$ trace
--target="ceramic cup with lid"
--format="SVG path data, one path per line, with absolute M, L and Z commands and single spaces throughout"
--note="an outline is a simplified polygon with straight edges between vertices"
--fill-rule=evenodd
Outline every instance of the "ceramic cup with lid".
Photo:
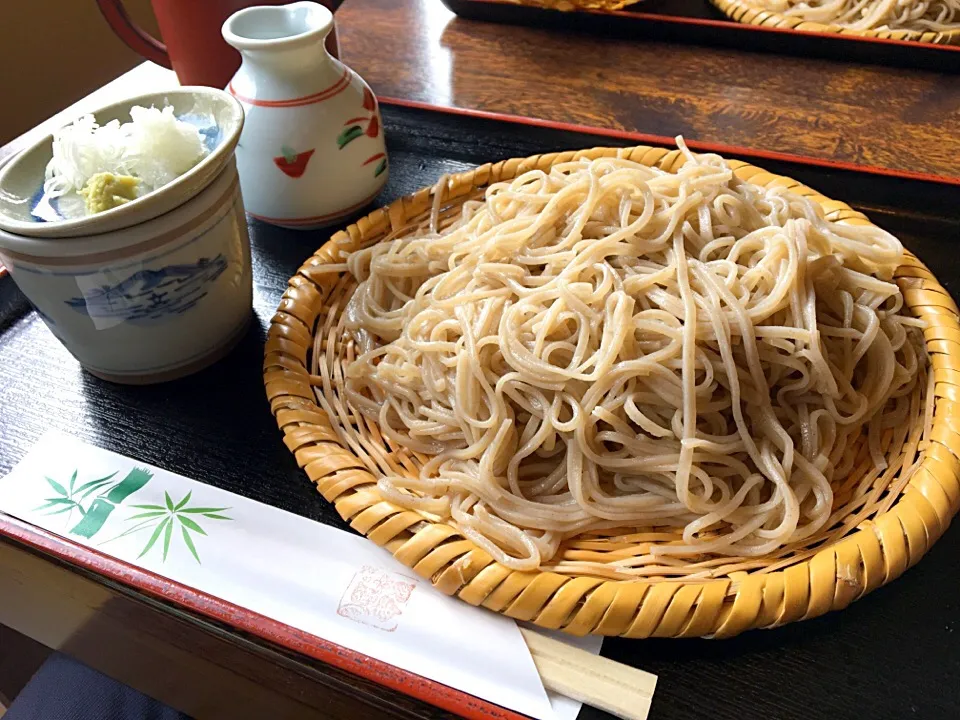
M 34 215 L 53 138 L 49 135 L 31 146 L 0 172 L 0 260 L 51 331 L 88 371 L 104 379 L 129 384 L 158 382 L 179 377 L 209 365 L 227 352 L 244 333 L 252 316 L 252 278 L 249 239 L 233 152 L 243 124 L 242 108 L 225 92 L 209 88 L 184 88 L 132 98 L 92 113 L 101 125 L 113 119 L 128 120 L 130 106 L 172 106 L 178 118 L 202 117 L 208 153 L 195 167 L 168 184 L 136 200 L 98 214 L 78 218 L 41 221 Z
M 323 41 L 333 26 L 333 16 L 327 8 L 314 2 L 298 2 L 284 6 L 247 8 L 232 15 L 222 27 L 225 40 L 240 51 L 243 63 L 227 88 L 242 104 L 247 117 L 236 155 L 247 213 L 260 220 L 285 227 L 308 228 L 328 225 L 359 210 L 374 199 L 386 181 L 388 164 L 380 115 L 375 96 L 361 78 L 327 52 Z

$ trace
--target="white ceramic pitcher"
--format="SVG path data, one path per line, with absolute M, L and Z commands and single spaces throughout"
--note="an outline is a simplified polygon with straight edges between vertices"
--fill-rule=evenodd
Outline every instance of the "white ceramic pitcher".
M 297 2 L 289 5 L 251 7 L 235 13 L 223 24 L 223 38 L 241 53 L 242 65 L 226 89 L 243 104 L 247 116 L 236 154 L 246 212 L 260 220 L 285 227 L 308 228 L 328 225 L 359 210 L 374 199 L 387 179 L 387 160 L 380 113 L 375 97 L 361 77 L 327 53 L 323 42 L 333 25 L 333 16 L 327 8 L 314 2 Z

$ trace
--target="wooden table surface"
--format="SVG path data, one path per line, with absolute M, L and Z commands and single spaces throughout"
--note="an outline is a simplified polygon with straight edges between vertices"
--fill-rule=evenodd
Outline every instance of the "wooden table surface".
M 458 20 L 436 0 L 348 0 L 337 14 L 343 57 L 382 95 L 413 102 L 662 135 L 682 133 L 691 139 L 877 167 L 889 171 L 913 171 L 960 179 L 960 79 L 951 76 L 656 43 L 642 44 Z M 0 540 L 0 621 L 48 646 L 59 648 L 138 688 L 205 718 L 386 717 L 439 720 L 453 715 L 279 644 L 186 610 L 173 598 L 146 594 L 55 557 L 51 549 Z M 957 608 L 955 594 L 931 591 L 957 575 L 956 532 L 905 578 L 845 612 L 770 633 L 753 633 L 726 643 L 645 641 L 643 664 L 663 677 L 657 717 L 686 719 L 703 715 L 703 697 L 711 697 L 710 715 L 717 718 L 853 718 L 866 710 L 873 718 L 901 718 L 925 708 L 927 717 L 955 717 L 960 700 L 954 680 L 960 668 L 956 645 L 948 642 Z M 181 430 L 166 415 L 140 433 L 117 423 L 109 408 L 153 401 L 153 411 L 177 407 L 170 390 L 129 392 L 100 384 L 77 372 L 69 358 L 45 354 L 58 347 L 23 306 L 0 326 L 34 343 L 3 388 L 9 414 L 34 418 L 0 425 L 7 451 L 0 460 L 6 470 L 45 427 L 58 426 L 189 475 L 195 469 L 183 448 L 202 441 L 204 427 L 219 440 L 205 439 L 208 450 L 223 439 L 223 418 L 243 418 L 232 440 L 236 448 L 209 461 L 246 460 L 234 477 L 226 471 L 208 474 L 234 492 L 253 492 L 242 468 L 259 467 L 280 479 L 277 504 L 311 514 L 333 513 L 300 476 L 266 413 L 258 383 L 263 329 L 254 330 L 228 363 L 257 397 L 224 393 L 223 408 L 178 414 Z M 257 228 L 252 234 L 259 257 L 259 315 L 268 319 L 288 274 L 323 238 L 305 237 L 299 246 Z M 0 150 L 0 164 L 42 134 L 83 111 L 125 95 L 174 83 L 170 74 L 146 63 Z M 396 124 L 391 193 L 406 193 L 423 183 L 414 154 L 401 164 L 402 149 L 410 144 Z M 71 393 L 40 405 L 35 391 L 66 381 Z M 629 643 L 610 641 L 604 652 L 625 662 Z M 450 139 L 450 166 L 429 167 L 435 173 L 456 169 L 459 147 Z M 180 398 L 210 395 L 190 390 L 198 379 L 181 381 Z M 0 296 L 0 310 L 24 301 L 5 284 L 11 298 Z M 828 689 L 826 678 L 840 679 L 840 688 Z M 784 681 L 796 666 L 795 682 Z
M 689 139 L 867 166 L 960 179 L 960 76 L 677 44 L 597 37 L 589 34 L 520 27 L 459 19 L 437 0 L 346 0 L 337 13 L 342 58 L 368 81 L 379 95 L 439 106 L 505 114 L 672 137 L 680 133 Z
M 315 637 L 120 562 L 0 514 L 0 623 L 92 666 L 202 720 L 341 718 L 348 720 L 391 717 L 400 720 L 445 720 L 458 713 L 489 720 L 510 716 L 425 690 L 410 679 Z M 101 447 L 314 520 L 346 530 L 336 510 L 315 490 L 283 442 L 265 398 L 261 372 L 266 325 L 275 312 L 288 279 L 330 232 L 291 232 L 251 222 L 255 321 L 236 349 L 213 368 L 161 386 L 129 387 L 103 382 L 81 371 L 9 279 L 0 279 L 0 474 L 5 474 L 47 429 L 56 428 Z M 960 596 L 950 589 L 960 574 L 960 525 L 955 525 L 901 578 L 841 611 L 769 631 L 751 631 L 731 640 L 606 639 L 602 654 L 659 676 L 650 720 L 700 720 L 708 708 L 710 720 L 936 720 L 960 717 L 960 645 L 954 641 Z M 391 168 L 388 184 L 376 203 L 382 205 L 480 162 L 490 154 L 511 158 L 556 150 L 568 143 L 594 144 L 596 137 L 383 105 Z M 852 202 L 902 238 L 956 292 L 960 258 L 951 247 L 960 230 L 960 212 L 949 200 L 954 187 L 798 167 L 771 169 L 797 176 L 835 197 Z M 945 217 L 924 217 L 911 210 L 941 204 Z M 863 208 L 861 198 L 889 197 L 891 206 Z M 578 720 L 611 720 L 610 716 L 585 707 Z M 0 630 L 0 656 L 8 653 Z

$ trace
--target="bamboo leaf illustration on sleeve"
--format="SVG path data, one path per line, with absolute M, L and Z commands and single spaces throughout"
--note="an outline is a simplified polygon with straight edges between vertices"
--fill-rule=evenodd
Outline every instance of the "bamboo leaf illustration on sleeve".
M 108 485 L 117 472 L 114 472 L 107 476 L 93 480 L 83 484 L 77 488 L 75 492 L 79 495 L 80 501 Z
M 198 553 L 186 527 L 182 527 L 181 530 L 184 541 L 185 544 L 199 565 L 201 561 Z
M 44 478 L 57 496 L 47 498 L 36 510 L 47 515 L 67 514 L 68 528 L 71 521 L 70 515 L 76 509 L 82 518 L 68 532 L 86 538 L 92 538 L 102 529 L 116 509 L 129 497 L 143 488 L 153 478 L 153 472 L 144 468 L 132 468 L 120 481 L 116 481 L 117 472 L 78 484 L 79 470 L 74 470 L 68 482 L 62 483 L 50 477 Z M 232 508 L 208 506 L 188 507 L 194 494 L 191 489 L 179 501 L 175 501 L 168 490 L 163 492 L 163 504 L 135 504 L 129 505 L 135 512 L 123 520 L 130 527 L 100 544 L 106 544 L 137 533 L 150 531 L 149 537 L 136 559 L 142 558 L 149 554 L 162 537 L 162 562 L 166 562 L 173 548 L 174 531 L 179 521 L 180 535 L 187 550 L 198 564 L 201 560 L 194 536 L 209 536 L 199 521 L 231 521 L 232 517 L 222 514 Z M 80 502 L 93 495 L 88 507 L 84 507 Z
M 131 496 L 143 488 L 154 476 L 149 469 L 134 467 L 121 480 L 115 481 L 118 471 L 78 484 L 79 470 L 74 470 L 68 481 L 62 483 L 51 477 L 43 477 L 57 496 L 45 498 L 36 511 L 48 515 L 66 514 L 66 527 L 73 523 L 71 516 L 75 509 L 81 517 L 68 532 L 89 539 L 101 531 L 117 508 Z M 225 514 L 231 507 L 199 505 L 190 508 L 194 490 L 188 490 L 179 500 L 175 500 L 168 490 L 163 490 L 163 504 L 143 503 L 128 505 L 134 512 L 122 520 L 127 528 L 98 544 L 103 545 L 141 532 L 150 534 L 137 559 L 147 556 L 163 537 L 161 562 L 165 562 L 175 550 L 174 533 L 178 526 L 184 546 L 197 563 L 202 563 L 196 537 L 208 537 L 208 532 L 200 523 L 208 521 L 233 521 Z M 93 496 L 86 508 L 81 503 L 82 499 Z
M 125 499 L 142 488 L 154 475 L 147 469 L 133 468 L 122 480 L 103 495 L 98 496 L 91 504 L 80 522 L 69 531 L 72 534 L 91 539 L 103 526 L 117 505 L 121 504 Z M 109 481 L 109 477 L 101 480 Z
M 176 512 L 182 509 L 189 501 L 192 495 L 192 491 L 189 491 L 185 497 L 173 508 L 173 511 Z
M 190 517 L 179 516 L 179 520 L 185 527 L 198 533 L 202 535 L 208 535 L 202 528 L 199 524 L 189 518 Z
M 101 529 L 109 516 L 113 511 L 115 506 L 101 497 L 97 497 L 90 505 L 85 516 L 70 530 L 71 534 L 81 536 L 89 539 Z
M 166 514 L 166 511 L 160 510 L 155 511 L 151 511 L 137 514 L 126 519 L 131 520 L 146 518 L 153 518 L 162 516 Z
M 146 555 L 156 542 L 162 532 L 164 531 L 165 527 L 171 523 L 170 517 L 168 518 L 157 525 L 157 526 L 143 550 L 140 554 L 137 559 L 139 559 Z
M 67 498 L 52 498 L 47 500 L 46 500 L 44 504 L 36 508 L 36 511 L 44 510 L 55 506 L 68 505 L 73 506 L 74 502 Z
M 69 512 L 73 509 L 73 506 L 65 506 L 61 508 L 51 512 L 47 513 L 47 515 L 58 515 Z
M 70 497 L 67 491 L 62 484 L 61 484 L 49 477 L 45 477 L 45 479 L 50 486 L 60 495 L 65 498 Z
M 143 488 L 149 481 L 153 477 L 153 473 L 146 469 L 134 468 L 127 475 L 123 480 L 112 488 L 106 496 L 107 500 L 117 505 L 121 503 L 128 497 Z
M 166 529 L 164 534 L 163 557 L 163 561 L 166 561 L 169 551 L 173 525 L 172 519 L 168 519 L 166 522 Z
M 46 498 L 43 504 L 34 509 L 38 512 L 47 511 L 42 513 L 47 516 L 66 514 L 68 524 L 73 510 L 77 510 L 82 517 L 87 514 L 76 497 L 78 491 L 76 487 L 76 481 L 78 477 L 78 470 L 74 469 L 67 486 L 46 475 L 44 479 L 57 495 L 57 497 Z
M 161 521 L 158 517 L 144 520 L 120 534 L 108 540 L 104 541 L 101 545 L 104 545 L 127 536 L 135 533 L 145 528 L 152 527 Z M 128 520 L 135 519 L 133 518 L 128 518 Z
M 163 536 L 161 562 L 166 562 L 172 550 L 175 527 L 178 521 L 180 525 L 180 534 L 187 549 L 197 563 L 201 563 L 201 558 L 192 533 L 202 536 L 208 536 L 207 532 L 198 521 L 202 518 L 231 521 L 233 519 L 220 513 L 231 509 L 227 507 L 187 507 L 192 497 L 192 491 L 188 491 L 184 497 L 177 502 L 165 490 L 164 495 L 164 505 L 148 504 L 130 505 L 134 510 L 142 510 L 126 518 L 125 522 L 135 522 L 135 525 L 113 539 L 115 540 L 140 531 L 153 530 L 138 559 L 147 555 Z

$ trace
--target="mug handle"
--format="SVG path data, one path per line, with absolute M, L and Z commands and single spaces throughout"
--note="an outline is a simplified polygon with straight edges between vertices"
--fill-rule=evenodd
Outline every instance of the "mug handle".
M 127 12 L 121 0 L 96 0 L 99 8 L 106 21 L 117 35 L 126 45 L 146 59 L 172 70 L 169 56 L 165 45 L 154 38 L 135 24 Z

